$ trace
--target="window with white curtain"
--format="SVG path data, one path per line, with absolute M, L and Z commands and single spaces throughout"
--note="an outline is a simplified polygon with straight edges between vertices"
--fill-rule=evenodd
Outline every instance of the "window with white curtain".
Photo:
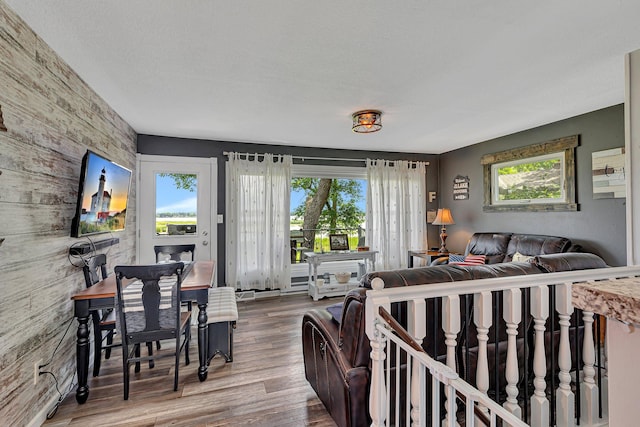
M 378 251 L 377 264 L 380 269 L 386 270 L 406 268 L 408 250 L 427 247 L 426 200 L 426 163 L 422 162 L 375 160 L 367 160 L 368 187 L 367 206 L 367 221 L 366 238 L 371 250 Z
M 292 178 L 317 178 L 348 179 L 361 180 L 366 182 L 367 173 L 365 167 L 325 165 L 317 165 L 301 163 L 297 163 L 292 165 Z M 291 273 L 291 277 L 302 277 L 306 278 L 308 274 L 308 266 L 304 259 L 303 254 L 295 254 L 297 262 L 292 262 Z M 325 263 L 320 267 L 323 273 L 325 269 L 333 271 L 338 267 L 346 271 L 358 271 L 357 261 L 337 261 L 335 262 Z M 290 229 L 293 235 L 300 232 L 301 225 L 292 223 Z M 328 238 L 328 234 L 324 233 L 319 238 Z M 365 194 L 362 195 L 366 200 L 366 183 L 365 184 Z M 307 251 L 313 251 L 315 248 L 308 248 Z M 366 222 L 361 226 L 366 229 Z M 354 247 L 350 249 L 356 249 L 356 245 Z M 366 201 L 365 202 L 365 211 L 366 209 Z
M 226 169 L 227 177 L 226 199 L 227 213 L 226 229 L 227 243 L 227 276 L 228 284 L 240 290 L 288 289 L 291 284 L 290 275 L 289 218 L 291 167 L 291 156 L 283 156 L 267 154 L 242 159 L 239 153 L 230 153 Z

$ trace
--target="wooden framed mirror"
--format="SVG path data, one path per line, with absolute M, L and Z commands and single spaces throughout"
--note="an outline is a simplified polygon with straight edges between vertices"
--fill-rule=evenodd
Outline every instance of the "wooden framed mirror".
M 578 134 L 524 147 L 488 154 L 482 157 L 484 189 L 484 200 L 483 211 L 488 212 L 521 211 L 578 211 L 575 194 L 575 149 L 579 141 Z

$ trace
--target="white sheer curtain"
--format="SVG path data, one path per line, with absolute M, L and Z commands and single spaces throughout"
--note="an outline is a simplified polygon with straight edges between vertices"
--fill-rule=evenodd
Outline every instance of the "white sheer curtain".
M 266 154 L 262 155 L 251 155 L 254 160 L 241 159 L 239 153 L 230 153 L 227 165 L 226 192 L 226 231 L 227 281 L 229 285 L 241 290 L 285 289 L 291 287 L 290 272 L 290 244 L 289 239 L 290 213 L 291 156 Z
M 368 186 L 366 240 L 371 250 L 377 250 L 377 268 L 387 270 L 407 267 L 407 250 L 426 248 L 427 242 L 426 207 L 426 163 L 420 162 L 376 160 L 367 159 L 367 166 Z

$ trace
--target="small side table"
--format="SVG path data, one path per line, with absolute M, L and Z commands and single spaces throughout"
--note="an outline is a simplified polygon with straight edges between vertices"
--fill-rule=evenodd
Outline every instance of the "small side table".
M 439 253 L 438 251 L 426 250 L 408 250 L 408 268 L 413 268 L 413 258 L 416 257 L 421 258 L 427 260 L 428 265 L 432 263 L 435 259 L 448 256 L 448 253 Z

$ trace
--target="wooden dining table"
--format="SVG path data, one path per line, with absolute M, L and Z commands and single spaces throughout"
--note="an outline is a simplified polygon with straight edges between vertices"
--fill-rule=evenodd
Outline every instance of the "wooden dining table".
M 89 362 L 89 322 L 91 311 L 102 309 L 113 309 L 116 290 L 116 282 L 115 275 L 111 274 L 105 279 L 86 289 L 71 296 L 74 303 L 74 315 L 78 322 L 76 351 L 78 384 L 76 392 L 76 401 L 81 404 L 87 401 L 89 394 L 88 380 Z M 199 361 L 198 376 L 201 382 L 207 378 L 207 350 L 208 346 L 207 319 L 208 292 L 213 282 L 215 267 L 215 261 L 194 261 L 185 271 L 181 287 L 181 301 L 192 301 L 197 303 L 199 309 L 198 318 L 198 349 Z

